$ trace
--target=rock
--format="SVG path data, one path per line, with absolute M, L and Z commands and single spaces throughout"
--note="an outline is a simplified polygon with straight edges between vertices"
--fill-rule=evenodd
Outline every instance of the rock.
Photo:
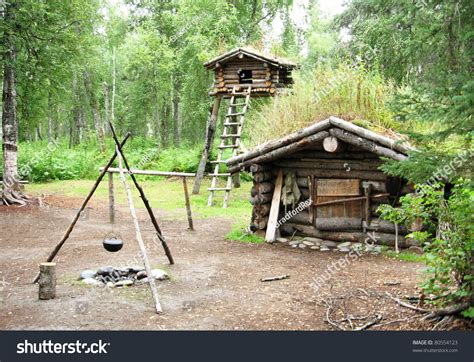
M 145 270 L 141 271 L 139 271 L 136 275 L 136 279 L 138 279 L 139 280 L 144 278 L 147 277 L 147 274 Z
M 297 248 L 298 246 L 298 244 L 292 244 L 291 247 L 293 248 Z
M 330 250 L 327 246 L 323 245 L 320 247 L 320 251 L 330 251 Z
M 318 250 L 321 248 L 319 246 L 313 245 L 315 246 L 310 246 L 310 249 L 314 250 Z
M 98 274 L 97 273 L 91 270 L 85 270 L 80 273 L 80 279 L 81 279 L 96 278 L 94 277 Z
M 303 244 L 307 246 L 314 246 L 314 243 L 310 241 L 306 240 L 303 240 Z
M 296 245 L 300 243 L 300 241 L 298 240 L 293 240 L 289 242 L 289 245 Z
M 112 282 L 110 281 L 106 283 L 106 287 L 111 288 L 115 287 L 115 284 Z
M 277 241 L 275 242 L 283 243 L 287 243 L 288 241 L 288 239 L 281 237 L 274 239 Z
M 352 243 L 350 242 L 342 242 L 344 243 L 339 243 L 337 247 L 340 248 L 346 248 L 350 247 Z
M 109 275 L 113 273 L 114 272 L 114 268 L 110 267 L 102 267 L 98 269 L 97 272 L 98 275 Z
M 83 283 L 88 285 L 97 286 L 101 286 L 105 285 L 101 282 L 93 278 L 86 278 L 82 280 Z
M 143 267 L 135 266 L 133 267 L 129 267 L 127 268 L 129 272 L 130 273 L 131 273 L 135 274 L 141 272 L 139 271 L 144 271 L 144 268 Z
M 167 273 L 160 269 L 152 269 L 151 272 L 153 277 L 157 280 L 164 280 L 169 279 L 169 277 Z
M 307 247 L 308 246 L 303 243 L 302 243 L 298 245 L 299 247 L 299 248 L 303 249 Z
M 322 245 L 327 247 L 328 248 L 335 248 L 337 247 L 337 243 L 333 241 L 327 240 L 323 240 Z
M 133 285 L 133 281 L 129 279 L 124 279 L 126 280 L 122 280 L 115 283 L 115 287 L 120 287 Z
M 351 250 L 350 248 L 346 247 L 340 247 L 338 248 L 340 252 L 350 252 Z
M 306 237 L 303 239 L 311 242 L 315 245 L 321 245 L 323 243 L 323 239 L 311 237 Z

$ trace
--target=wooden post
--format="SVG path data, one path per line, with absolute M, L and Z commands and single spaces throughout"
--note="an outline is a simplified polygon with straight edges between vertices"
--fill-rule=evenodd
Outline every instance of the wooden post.
M 270 243 L 275 241 L 276 230 L 277 226 L 279 210 L 283 180 L 283 171 L 280 169 L 278 172 L 278 174 L 275 185 L 271 206 L 267 227 L 265 238 L 265 241 L 270 242 Z
M 108 180 L 109 200 L 109 219 L 110 223 L 114 223 L 115 221 L 115 212 L 114 191 L 113 174 L 112 172 L 108 172 Z
M 100 174 L 98 178 L 81 206 L 63 237 L 50 254 L 47 259 L 47 262 L 51 262 L 55 257 L 70 235 L 81 214 L 85 208 L 87 204 L 93 195 L 108 169 L 112 164 L 117 156 L 115 151 L 113 155 Z M 129 131 L 120 144 L 120 147 L 123 147 L 130 135 Z M 36 283 L 39 279 L 40 276 L 38 272 L 32 283 Z
M 186 177 L 182 177 L 184 193 L 185 197 L 185 201 L 186 205 L 188 222 L 189 226 L 189 230 L 194 230 L 193 226 L 193 222 L 192 217 L 191 208 L 188 190 Z
M 118 145 L 116 145 L 116 149 L 118 154 L 118 161 L 120 172 L 120 177 L 126 192 L 129 205 L 130 209 L 131 216 L 133 221 L 136 233 L 136 238 L 139 245 L 141 255 L 147 275 L 147 277 L 153 299 L 155 303 L 155 309 L 158 314 L 162 312 L 162 308 L 158 298 L 158 295 L 155 280 L 152 274 L 151 268 L 144 243 L 141 234 L 131 192 L 130 188 L 126 180 L 125 175 L 123 171 L 123 167 L 122 162 L 123 157 Z
M 193 189 L 193 194 L 199 194 L 200 188 L 204 175 L 205 167 L 207 163 L 209 155 L 211 149 L 213 144 L 217 121 L 220 104 L 221 100 L 221 95 L 216 95 L 212 110 L 207 127 L 206 134 L 205 144 L 203 149 L 198 167 Z
M 56 268 L 56 263 L 49 262 L 45 262 L 40 264 L 39 285 L 39 300 L 45 300 L 54 299 L 56 295 L 56 273 L 55 266 Z

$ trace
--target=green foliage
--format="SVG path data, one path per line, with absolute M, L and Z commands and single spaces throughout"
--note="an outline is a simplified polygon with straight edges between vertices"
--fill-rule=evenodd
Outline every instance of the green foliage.
M 331 115 L 340 117 L 350 121 L 354 121 L 360 125 L 383 133 L 388 128 L 396 128 L 397 125 L 385 103 L 391 96 L 394 90 L 390 81 L 386 81 L 378 72 L 368 70 L 363 65 L 355 66 L 348 63 L 341 63 L 335 67 L 327 64 L 318 65 L 310 71 L 295 74 L 295 83 L 287 96 L 278 98 L 278 102 L 265 104 L 260 108 L 259 112 L 250 117 L 249 122 L 253 130 L 251 134 L 251 144 L 256 145 L 269 139 L 278 138 Z
M 425 262 L 425 257 L 424 255 L 420 255 L 409 251 L 402 251 L 399 253 L 394 252 L 396 251 L 391 250 L 387 250 L 383 252 L 383 254 L 395 259 L 411 262 Z
M 245 227 L 240 224 L 234 224 L 231 231 L 225 235 L 225 239 L 233 241 L 237 241 L 249 243 L 260 244 L 264 243 L 264 238 L 256 235 L 254 234 L 250 234 L 245 231 Z
M 470 141 L 473 131 L 472 112 L 474 101 L 474 85 L 472 79 L 474 25 L 472 18 L 474 4 L 471 0 L 449 1 L 419 1 L 353 0 L 336 21 L 341 28 L 350 28 L 351 36 L 348 46 L 348 52 L 353 57 L 360 57 L 403 86 L 397 97 L 396 112 L 400 119 L 407 119 L 425 122 L 425 127 L 432 127 L 430 137 L 436 136 L 441 142 L 447 135 L 457 134 Z
M 397 208 L 386 205 L 378 208 L 382 213 L 381 217 L 391 221 L 403 222 L 408 226 L 417 219 L 421 219 L 425 227 L 425 231 L 418 231 L 408 235 L 423 245 L 425 253 L 424 257 L 428 266 L 428 277 L 422 286 L 427 294 L 432 294 L 439 298 L 441 303 L 447 303 L 468 298 L 472 294 L 471 285 L 471 257 L 474 246 L 474 190 L 468 180 L 460 179 L 453 189 L 449 200 L 445 200 L 440 184 L 432 186 L 428 185 L 421 185 L 417 187 L 418 191 L 417 195 L 408 194 L 400 199 L 401 206 Z

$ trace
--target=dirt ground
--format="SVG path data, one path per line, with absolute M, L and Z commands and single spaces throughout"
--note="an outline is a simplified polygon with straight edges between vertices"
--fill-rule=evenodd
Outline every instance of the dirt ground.
M 334 274 L 329 282 L 316 291 L 314 280 L 332 263 L 345 255 L 339 252 L 325 252 L 294 249 L 286 245 L 254 244 L 225 240 L 224 236 L 230 229 L 232 220 L 218 218 L 195 220 L 195 232 L 187 231 L 187 221 L 162 221 L 161 226 L 167 238 L 176 263 L 169 266 L 163 251 L 152 242 L 153 234 L 152 226 L 143 210 L 138 210 L 142 229 L 153 265 L 161 267 L 170 274 L 171 280 L 158 282 L 158 290 L 164 311 L 162 315 L 155 315 L 147 285 L 135 286 L 121 289 L 92 287 L 81 284 L 76 278 L 83 269 L 96 269 L 102 266 L 139 266 L 138 249 L 128 209 L 122 207 L 118 209 L 115 231 L 120 232 L 125 241 L 125 247 L 118 253 L 108 253 L 103 248 L 101 242 L 106 233 L 111 231 L 105 203 L 93 202 L 56 259 L 58 280 L 57 299 L 39 302 L 37 286 L 30 283 L 38 270 L 38 263 L 43 261 L 69 225 L 81 199 L 55 197 L 47 199 L 49 206 L 43 209 L 30 206 L 21 208 L 0 206 L 0 329 L 61 329 L 84 330 L 97 329 L 114 330 L 119 329 L 238 330 L 321 330 L 334 329 L 325 321 L 327 306 L 322 300 L 329 296 L 346 295 L 350 293 L 372 293 L 383 294 L 386 290 L 395 296 L 418 295 L 417 285 L 423 264 L 395 260 L 382 255 L 364 255 L 344 269 Z M 385 298 L 359 298 L 354 313 L 380 313 L 384 322 L 409 317 L 414 313 Z M 379 327 L 374 329 L 426 329 L 431 326 L 412 320 Z M 289 279 L 264 283 L 259 279 L 289 273 Z M 384 285 L 395 280 L 399 285 Z M 158 218 L 165 215 L 157 209 Z

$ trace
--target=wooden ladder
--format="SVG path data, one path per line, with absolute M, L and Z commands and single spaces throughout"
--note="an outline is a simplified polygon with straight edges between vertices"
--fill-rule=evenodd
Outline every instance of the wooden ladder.
M 217 158 L 215 161 L 211 161 L 211 164 L 215 164 L 214 172 L 208 175 L 212 176 L 211 187 L 207 189 L 210 191 L 208 202 L 208 206 L 212 206 L 213 202 L 214 192 L 219 191 L 225 191 L 223 204 L 223 208 L 227 208 L 229 200 L 232 183 L 232 175 L 229 173 L 220 173 L 220 166 L 226 162 L 222 157 L 225 149 L 232 149 L 232 157 L 236 156 L 240 145 L 244 122 L 244 118 L 248 108 L 251 94 L 251 87 L 249 86 L 247 90 L 237 92 L 237 87 L 234 86 L 231 95 L 228 112 L 227 113 L 224 120 L 224 126 L 219 147 L 218 148 Z M 218 178 L 223 176 L 227 177 L 226 187 L 222 188 L 217 187 Z M 244 97 L 244 102 L 236 103 L 236 99 Z M 238 107 L 242 107 L 240 111 L 238 111 Z M 230 144 L 226 143 L 230 140 Z

